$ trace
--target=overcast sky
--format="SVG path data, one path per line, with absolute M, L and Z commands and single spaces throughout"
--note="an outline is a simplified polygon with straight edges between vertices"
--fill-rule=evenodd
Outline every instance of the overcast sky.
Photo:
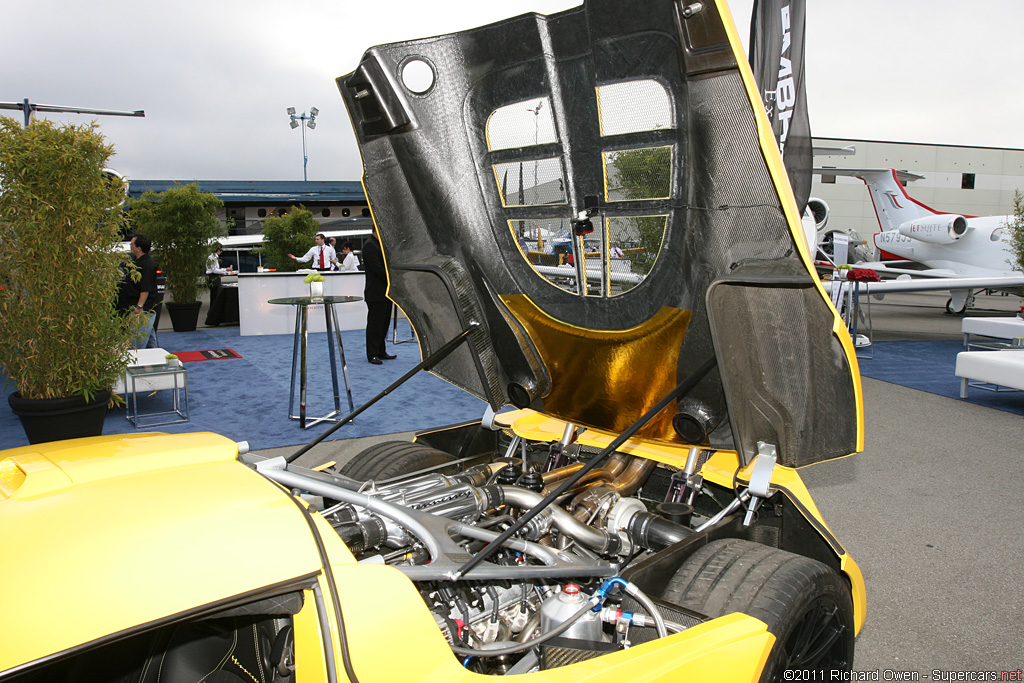
M 35 0 L 5 4 L 0 100 L 123 110 L 145 109 L 146 118 L 97 117 L 103 132 L 118 151 L 110 166 L 136 179 L 302 180 L 302 142 L 299 130 L 291 130 L 285 109 L 293 105 L 301 113 L 314 106 L 320 110 L 316 130 L 307 130 L 309 180 L 358 180 L 362 171 L 348 116 L 333 79 L 354 69 L 367 46 L 463 30 L 528 11 L 551 13 L 579 4 L 573 0 L 392 0 L 386 1 L 308 0 L 298 3 L 261 0 L 186 0 L 156 3 L 139 0 Z M 1019 0 L 808 0 L 807 84 L 812 133 L 818 136 L 1019 148 L 1024 148 L 1024 86 L 1024 49 L 1018 35 L 1024 26 L 1024 3 Z M 753 0 L 732 2 L 732 13 L 745 43 Z M 53 119 L 85 123 L 91 116 L 50 114 Z

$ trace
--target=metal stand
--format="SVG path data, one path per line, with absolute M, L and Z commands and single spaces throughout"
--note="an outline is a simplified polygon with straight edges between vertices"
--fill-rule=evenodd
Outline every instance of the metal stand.
M 323 421 L 338 422 L 341 411 L 340 393 L 338 381 L 334 344 L 331 337 L 333 332 L 341 362 L 348 403 L 350 412 L 354 410 L 354 406 L 347 369 L 347 364 L 335 310 L 331 302 L 323 302 L 324 307 L 329 357 L 332 379 L 334 403 L 334 410 L 326 415 L 319 417 L 306 417 L 307 399 L 307 352 L 308 330 L 308 308 L 310 304 L 297 304 L 291 376 L 288 419 L 299 420 L 301 430 Z M 294 415 L 295 384 L 296 365 L 299 365 L 300 386 L 299 393 L 299 415 Z
M 858 358 L 863 359 L 873 359 L 873 327 L 871 315 L 870 290 L 870 284 L 865 281 L 865 302 L 866 316 L 865 321 L 867 335 L 862 335 L 866 340 L 866 344 L 858 344 L 858 322 L 861 318 L 862 308 L 860 302 L 859 284 L 855 281 L 851 289 L 852 303 L 849 309 L 851 322 L 850 326 L 851 338 L 853 339 Z
M 397 329 L 398 323 L 398 307 L 393 304 L 393 328 L 392 343 L 397 344 L 415 341 L 415 335 L 408 338 L 398 339 L 398 333 Z
M 867 331 L 866 335 L 858 335 L 858 322 L 863 317 L 860 302 L 860 281 L 854 281 L 842 280 L 839 287 L 833 289 L 832 301 L 839 311 L 851 337 L 858 358 L 865 359 L 873 359 L 873 334 L 870 304 L 870 286 L 869 282 L 864 282 L 865 289 L 867 316 L 865 320 Z
M 173 368 L 163 366 L 128 366 L 126 373 L 126 392 L 129 378 L 132 393 L 131 402 L 126 405 L 126 418 L 137 428 L 189 422 L 187 371 L 181 365 Z M 152 393 L 164 390 L 172 391 L 171 410 L 159 411 L 140 414 L 138 406 L 139 381 L 164 376 L 172 376 L 174 386 L 154 389 Z M 175 416 L 169 419 L 161 419 L 165 416 Z M 181 386 L 177 383 L 180 376 L 182 382 Z

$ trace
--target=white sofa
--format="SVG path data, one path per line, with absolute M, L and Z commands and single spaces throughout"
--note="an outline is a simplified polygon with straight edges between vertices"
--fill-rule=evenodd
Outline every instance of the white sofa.
M 1024 391 L 1024 349 L 1003 349 L 995 351 L 969 351 L 957 353 L 955 375 L 961 378 L 960 398 L 967 398 L 968 386 L 983 383 Z
M 154 349 L 142 349 L 131 351 L 131 358 L 129 362 L 129 367 L 152 365 L 161 365 L 165 364 L 168 353 L 165 349 L 156 348 Z M 147 392 L 175 388 L 175 378 L 170 375 L 162 375 L 154 377 L 138 378 L 135 383 L 138 390 Z M 132 387 L 126 371 L 116 382 L 112 392 L 119 394 L 126 395 L 131 393 Z

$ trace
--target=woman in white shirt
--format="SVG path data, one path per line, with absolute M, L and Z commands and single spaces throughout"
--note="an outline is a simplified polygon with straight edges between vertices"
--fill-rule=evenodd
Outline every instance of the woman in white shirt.
M 342 252 L 343 256 L 340 269 L 341 272 L 358 272 L 359 261 L 357 256 L 352 252 L 352 245 L 349 241 L 342 245 Z

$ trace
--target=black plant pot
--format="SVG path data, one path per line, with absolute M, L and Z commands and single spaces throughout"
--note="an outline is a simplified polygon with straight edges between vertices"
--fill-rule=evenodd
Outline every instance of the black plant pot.
M 10 394 L 8 400 L 13 412 L 20 417 L 22 425 L 30 444 L 43 443 L 68 439 L 101 435 L 111 393 L 108 389 L 95 393 L 92 401 L 87 402 L 82 395 L 65 398 L 45 399 L 25 399 L 17 392 Z
M 200 309 L 202 305 L 201 301 L 195 302 L 165 302 L 164 304 L 171 319 L 173 331 L 179 332 L 196 331 Z

